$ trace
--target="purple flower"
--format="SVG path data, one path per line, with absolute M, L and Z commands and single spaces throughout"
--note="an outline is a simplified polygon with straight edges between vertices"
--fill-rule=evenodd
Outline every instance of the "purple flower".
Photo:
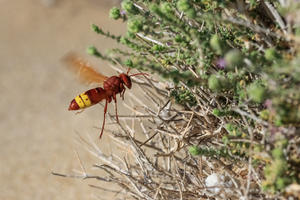
M 264 102 L 264 106 L 269 109 L 273 108 L 272 107 L 272 100 L 268 99 Z
M 170 41 L 169 41 L 165 44 L 168 46 L 172 46 L 174 44 Z
M 226 65 L 226 62 L 224 58 L 220 58 L 217 60 L 217 64 L 216 64 L 219 69 L 225 69 Z
M 126 11 L 125 10 L 121 10 L 120 14 L 123 16 L 124 15 L 126 15 Z

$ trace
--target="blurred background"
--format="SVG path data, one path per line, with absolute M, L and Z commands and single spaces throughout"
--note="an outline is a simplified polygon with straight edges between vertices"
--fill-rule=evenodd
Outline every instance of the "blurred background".
M 101 106 L 90 108 L 77 115 L 67 110 L 70 102 L 73 98 L 91 87 L 80 84 L 74 74 L 68 71 L 61 62 L 61 58 L 70 51 L 74 51 L 81 55 L 95 65 L 97 69 L 108 76 L 116 73 L 107 64 L 86 54 L 86 48 L 91 45 L 95 45 L 102 52 L 116 45 L 115 41 L 108 40 L 98 35 L 91 30 L 90 26 L 93 22 L 104 29 L 116 34 L 125 33 L 126 25 L 108 18 L 109 10 L 112 6 L 117 6 L 118 1 L 104 0 L 31 0 L 22 1 L 0 0 L 0 22 L 1 26 L 0 37 L 0 89 L 1 93 L 0 104 L 0 178 L 0 200 L 27 199 L 62 199 L 66 200 L 73 199 L 98 199 L 109 194 L 88 186 L 88 184 L 98 185 L 102 183 L 90 180 L 72 179 L 50 175 L 52 171 L 71 174 L 81 169 L 76 151 L 87 170 L 92 170 L 91 165 L 97 160 L 91 157 L 78 142 L 78 135 L 89 136 L 99 144 L 101 148 L 109 152 L 112 147 L 106 142 L 109 138 L 105 134 L 101 141 L 97 139 L 100 131 L 94 127 L 101 127 L 103 110 Z

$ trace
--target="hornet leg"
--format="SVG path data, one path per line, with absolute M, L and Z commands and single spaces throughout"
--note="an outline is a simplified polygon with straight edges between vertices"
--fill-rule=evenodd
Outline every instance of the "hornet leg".
M 118 124 L 119 122 L 117 109 L 117 102 L 116 98 L 114 98 L 115 106 L 116 120 Z
M 104 110 L 104 117 L 101 131 L 99 138 L 101 139 L 103 133 L 105 122 L 106 115 L 107 109 L 108 100 L 106 99 Z
M 125 88 L 123 84 L 121 82 L 120 87 L 120 96 L 122 99 L 123 101 L 124 99 Z
M 124 99 L 124 94 L 126 89 L 124 87 L 124 89 L 120 94 L 120 95 L 122 98 L 123 101 Z

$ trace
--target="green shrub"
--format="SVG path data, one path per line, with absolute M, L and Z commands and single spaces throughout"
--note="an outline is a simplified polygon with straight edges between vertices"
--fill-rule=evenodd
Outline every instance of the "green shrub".
M 88 53 L 96 56 L 115 64 L 116 58 L 123 65 L 140 70 L 158 74 L 165 81 L 175 85 L 165 93 L 177 103 L 183 105 L 186 112 L 191 112 L 198 116 L 190 122 L 196 126 L 202 123 L 202 127 L 208 127 L 208 133 L 203 133 L 200 128 L 197 133 L 204 135 L 182 138 L 182 144 L 190 145 L 189 151 L 193 156 L 200 155 L 213 159 L 219 159 L 231 165 L 234 170 L 238 168 L 248 168 L 249 164 L 242 164 L 246 159 L 248 163 L 259 167 L 252 168 L 262 183 L 262 190 L 256 193 L 259 197 L 268 194 L 280 195 L 290 183 L 300 183 L 299 171 L 296 166 L 299 153 L 291 148 L 299 138 L 295 131 L 299 129 L 300 119 L 300 75 L 299 28 L 294 20 L 289 20 L 299 8 L 299 2 L 290 2 L 290 5 L 284 5 L 279 1 L 271 1 L 264 5 L 266 1 L 244 1 L 240 4 L 236 1 L 192 0 L 151 1 L 145 0 L 124 0 L 121 5 L 121 9 L 113 8 L 110 12 L 110 17 L 114 19 L 123 19 L 127 24 L 127 34 L 122 36 L 115 36 L 94 25 L 92 27 L 96 33 L 112 39 L 127 47 L 128 52 L 120 49 L 114 51 L 113 59 L 108 55 L 103 54 L 94 47 L 88 48 Z M 197 145 L 208 140 L 209 148 Z M 202 138 L 206 134 L 215 136 L 206 140 Z M 258 185 L 258 181 L 254 182 L 251 178 L 251 183 Z M 287 144 L 281 144 L 283 140 Z

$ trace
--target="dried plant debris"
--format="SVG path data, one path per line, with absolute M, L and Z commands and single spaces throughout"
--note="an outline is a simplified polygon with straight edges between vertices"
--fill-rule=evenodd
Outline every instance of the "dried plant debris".
M 191 109 L 173 104 L 175 99 L 164 102 L 165 97 L 161 94 L 170 93 L 171 89 L 154 86 L 156 82 L 148 78 L 146 81 L 140 80 L 140 90 L 150 101 L 147 105 L 132 93 L 130 93 L 131 103 L 124 102 L 124 106 L 129 107 L 132 111 L 130 115 L 120 115 L 119 129 L 114 131 L 108 131 L 114 147 L 114 151 L 107 155 L 102 152 L 100 147 L 93 141 L 80 136 L 80 141 L 87 150 L 100 161 L 92 167 L 106 172 L 106 176 L 100 177 L 96 175 L 91 175 L 82 167 L 81 175 L 65 175 L 54 173 L 55 175 L 68 176 L 85 179 L 92 178 L 104 182 L 114 183 L 122 189 L 115 191 L 120 198 L 149 199 L 238 199 L 242 197 L 246 199 L 261 198 L 267 198 L 260 189 L 263 183 L 263 166 L 271 162 L 271 157 L 263 151 L 259 152 L 255 149 L 261 146 L 264 138 L 258 130 L 265 129 L 264 125 L 257 125 L 257 130 L 247 129 L 248 121 L 243 116 L 241 120 L 235 120 L 245 127 L 242 131 L 234 126 L 226 123 L 228 119 L 217 117 L 209 112 L 205 105 L 199 104 Z M 100 184 L 92 186 L 96 188 L 111 191 Z M 108 114 L 114 123 L 116 116 Z M 158 98 L 149 98 L 149 94 L 154 94 Z M 196 95 L 197 102 L 203 97 Z M 286 145 L 282 143 L 278 146 Z

